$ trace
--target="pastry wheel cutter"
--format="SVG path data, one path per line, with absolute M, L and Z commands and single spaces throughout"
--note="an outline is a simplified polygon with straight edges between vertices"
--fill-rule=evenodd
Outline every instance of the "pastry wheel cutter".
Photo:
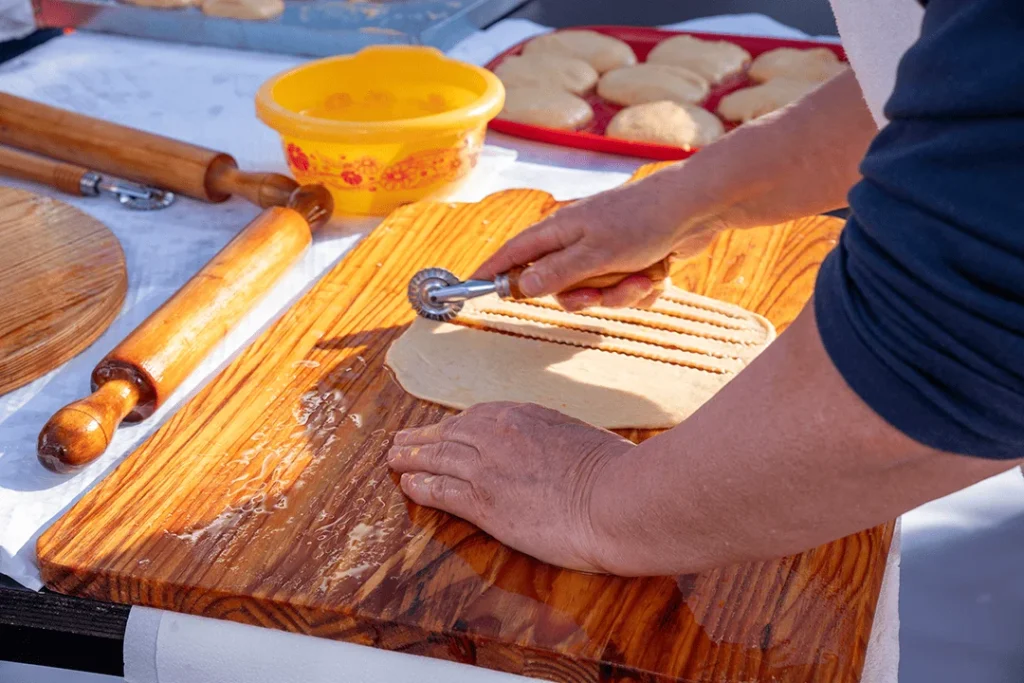
M 441 268 L 427 268 L 416 273 L 410 280 L 407 292 L 409 301 L 416 312 L 422 317 L 432 320 L 446 322 L 456 318 L 466 300 L 494 294 L 504 299 L 522 300 L 526 298 L 518 287 L 519 278 L 524 268 L 517 268 L 499 275 L 493 280 L 472 280 L 462 281 L 451 272 Z M 570 290 L 585 288 L 610 288 L 632 275 L 643 275 L 656 282 L 664 280 L 669 276 L 669 259 L 664 260 L 636 273 L 613 273 L 589 278 L 571 286 Z

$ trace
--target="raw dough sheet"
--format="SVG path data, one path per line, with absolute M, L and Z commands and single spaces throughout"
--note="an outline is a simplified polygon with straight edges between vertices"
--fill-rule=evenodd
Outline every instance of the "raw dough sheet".
M 451 324 L 419 319 L 388 349 L 387 362 L 406 391 L 422 399 L 459 409 L 483 402 L 506 401 L 537 403 L 604 428 L 671 428 L 689 416 L 751 361 L 776 335 L 771 322 L 745 309 L 672 287 L 651 310 L 594 309 L 583 313 L 567 314 L 550 298 L 522 302 L 504 301 L 493 295 L 469 301 Z

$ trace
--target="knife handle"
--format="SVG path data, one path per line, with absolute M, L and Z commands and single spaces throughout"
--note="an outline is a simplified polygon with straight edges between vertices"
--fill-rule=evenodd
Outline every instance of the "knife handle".
M 642 275 L 656 283 L 669 278 L 670 258 L 663 260 L 635 273 L 610 273 L 588 278 L 564 290 L 569 291 L 580 289 L 602 289 L 615 286 L 627 278 L 636 275 Z M 518 267 L 508 272 L 510 294 L 512 299 L 520 300 L 526 298 L 519 288 L 519 278 L 526 267 Z
M 0 145 L 0 175 L 42 184 L 72 195 L 83 196 L 82 178 L 89 172 L 86 168 L 73 164 L 61 162 Z

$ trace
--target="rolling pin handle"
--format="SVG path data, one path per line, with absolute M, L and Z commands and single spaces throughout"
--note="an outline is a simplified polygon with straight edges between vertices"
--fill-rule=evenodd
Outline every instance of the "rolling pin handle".
M 207 191 L 211 196 L 223 197 L 238 195 L 263 208 L 278 206 L 286 206 L 299 184 L 291 178 L 277 173 L 244 172 L 239 169 L 234 159 L 226 155 L 220 155 L 210 164 L 206 178 Z
M 89 196 L 88 180 L 89 172 L 86 168 L 73 164 L 60 162 L 24 151 L 0 145 L 0 175 L 8 176 L 43 184 L 72 195 L 81 196 Z
M 65 473 L 73 471 L 95 460 L 106 450 L 119 424 L 136 406 L 140 397 L 140 388 L 134 383 L 125 379 L 116 379 L 103 384 L 90 396 L 66 406 L 53 415 L 40 432 L 37 449 L 38 458 L 42 465 L 55 473 Z

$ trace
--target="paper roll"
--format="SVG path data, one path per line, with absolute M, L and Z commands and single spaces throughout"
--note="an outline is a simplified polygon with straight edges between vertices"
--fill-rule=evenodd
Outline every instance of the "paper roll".
M 529 683 L 538 680 L 463 664 L 225 621 L 134 606 L 130 613 L 124 641 L 125 680 L 129 683 L 317 683 Z

